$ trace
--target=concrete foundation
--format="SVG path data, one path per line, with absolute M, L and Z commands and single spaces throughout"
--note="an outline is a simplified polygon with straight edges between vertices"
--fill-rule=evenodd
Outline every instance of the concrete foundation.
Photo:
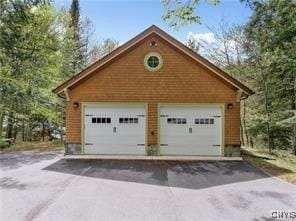
M 81 154 L 81 144 L 79 143 L 65 143 L 65 155 L 77 155 Z
M 155 144 L 150 144 L 152 145 L 148 145 L 147 155 L 150 156 L 157 156 L 158 154 L 158 146 Z
M 241 155 L 241 149 L 240 145 L 234 144 L 226 144 L 225 147 L 224 152 L 224 156 L 227 157 L 240 157 Z
M 224 152 L 224 156 L 227 157 L 240 157 L 241 155 L 241 149 L 240 145 L 234 144 L 226 144 L 225 147 Z M 80 155 L 82 154 L 81 149 L 81 144 L 79 143 L 65 143 L 65 155 Z M 148 145 L 147 156 L 158 156 L 158 146 L 155 144 L 151 145 Z

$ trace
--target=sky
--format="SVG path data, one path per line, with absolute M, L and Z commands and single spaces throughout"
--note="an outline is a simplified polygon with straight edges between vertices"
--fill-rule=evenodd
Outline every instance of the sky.
M 163 21 L 162 20 L 163 10 L 161 2 L 157 0 L 108 0 L 80 0 L 80 11 L 82 17 L 88 17 L 92 22 L 95 29 L 94 39 L 99 39 L 112 38 L 118 41 L 121 45 L 153 24 L 156 25 L 183 43 L 185 42 L 189 34 L 207 41 L 211 41 L 211 31 L 206 27 L 216 28 L 222 19 L 229 24 L 241 24 L 246 22 L 252 11 L 238 0 L 221 0 L 220 6 L 215 6 L 207 4 L 202 0 L 196 11 L 196 13 L 202 18 L 202 25 L 194 24 L 183 27 L 177 31 L 167 25 L 169 24 Z M 55 0 L 56 7 L 64 6 L 69 9 L 72 0 Z

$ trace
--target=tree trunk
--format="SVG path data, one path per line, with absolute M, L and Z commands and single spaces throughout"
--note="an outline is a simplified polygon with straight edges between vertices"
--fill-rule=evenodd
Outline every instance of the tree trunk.
M 242 125 L 242 123 L 240 123 L 240 131 L 241 141 L 241 145 L 244 146 L 245 146 L 244 135 L 244 131 Z
M 293 127 L 293 138 L 292 143 L 295 157 L 296 155 L 296 124 L 294 124 Z
M 273 147 L 272 146 L 272 140 L 271 136 L 270 127 L 269 118 L 267 124 L 266 122 L 267 135 L 267 139 L 269 152 L 271 155 Z
M 7 130 L 5 131 L 7 131 L 6 134 L 6 138 L 11 138 L 13 137 L 12 132 L 13 134 L 13 112 L 10 112 L 8 118 Z
M 243 123 L 244 133 L 246 138 L 246 142 L 247 146 L 250 146 L 249 136 L 246 125 L 246 104 L 244 99 L 243 104 Z
M 273 147 L 273 138 L 271 132 L 271 125 L 270 127 L 271 119 L 269 107 L 268 91 L 268 87 L 266 78 L 263 74 L 262 80 L 263 79 L 264 96 L 264 100 L 265 104 L 264 103 L 265 109 L 267 120 L 266 124 L 267 134 L 267 138 L 269 153 L 271 154 Z
M 43 121 L 42 123 L 42 140 L 44 143 L 45 139 L 45 126 Z
M 22 123 L 22 140 L 24 143 L 25 139 L 25 121 L 23 118 Z
M 29 120 L 27 127 L 27 134 L 26 132 L 27 136 L 26 140 L 28 141 L 32 141 L 32 130 L 33 130 L 31 122 Z
M 60 129 L 60 138 L 63 143 L 64 138 L 63 133 L 63 126 L 61 126 Z
M 240 118 L 240 130 L 241 144 L 243 146 L 245 146 L 244 133 L 244 129 L 242 125 L 242 115 Z M 241 116 L 242 114 L 242 110 L 240 114 Z
M 292 126 L 293 130 L 292 128 L 293 131 L 292 132 L 292 147 L 295 157 L 296 155 L 296 124 L 293 124 Z M 292 96 L 291 109 L 294 110 L 294 114 L 296 115 L 296 103 L 295 89 L 293 90 L 293 94 L 291 94 L 295 96 Z
M 3 112 L 5 111 L 1 112 L 0 121 L 0 139 L 2 137 L 3 127 L 4 120 L 5 116 L 5 112 Z
M 64 133 L 63 127 L 64 128 L 66 124 L 66 115 L 64 110 L 66 110 L 66 105 L 64 102 L 62 105 L 61 114 L 62 116 L 61 117 L 62 119 L 60 127 L 60 131 L 61 141 L 63 142 L 65 138 L 63 133 Z
M 18 133 L 18 126 L 19 118 L 18 114 L 15 114 L 14 117 L 13 131 L 13 135 L 12 135 L 14 139 L 14 141 L 16 141 Z
M 250 145 L 252 149 L 254 146 L 253 139 L 254 138 L 250 137 Z
M 47 135 L 50 141 L 51 139 L 52 141 L 52 133 L 53 131 L 54 133 L 54 138 L 55 136 L 55 131 L 56 130 L 52 131 L 50 127 L 48 125 L 47 130 Z
M 13 132 L 13 137 L 15 142 L 16 141 L 18 132 L 18 128 L 17 124 L 15 124 Z

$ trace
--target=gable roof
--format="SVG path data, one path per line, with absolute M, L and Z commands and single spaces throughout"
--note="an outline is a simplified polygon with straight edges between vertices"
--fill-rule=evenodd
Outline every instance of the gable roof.
M 96 70 L 106 67 L 109 64 L 116 60 L 126 52 L 132 49 L 140 43 L 150 35 L 155 34 L 191 58 L 204 67 L 210 70 L 223 80 L 227 82 L 236 88 L 236 89 L 241 91 L 247 96 L 254 94 L 254 92 L 249 88 L 216 66 L 206 59 L 199 55 L 183 44 L 162 30 L 156 26 L 153 25 L 148 28 L 133 38 L 110 53 L 98 60 L 81 71 L 57 87 L 53 91 L 54 93 L 59 95 L 63 93 L 66 89 L 72 87 L 80 82 L 87 77 Z

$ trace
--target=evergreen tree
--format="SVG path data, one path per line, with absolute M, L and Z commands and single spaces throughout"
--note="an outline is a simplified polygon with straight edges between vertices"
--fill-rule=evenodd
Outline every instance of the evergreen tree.
M 76 45 L 75 58 L 72 64 L 73 65 L 74 73 L 71 74 L 74 74 L 84 68 L 86 64 L 86 53 L 84 49 L 85 45 L 82 38 L 81 28 L 80 9 L 79 4 L 79 0 L 72 0 L 71 6 L 69 12 L 71 16 L 70 27 L 72 30 L 73 38 Z
M 253 49 L 250 54 L 254 64 L 262 70 L 262 80 L 264 86 L 266 110 L 269 116 L 268 122 L 270 126 L 269 140 L 271 140 L 270 147 L 284 147 L 292 145 L 296 155 L 296 126 L 295 122 L 286 119 L 290 119 L 294 112 L 289 109 L 296 110 L 296 57 L 295 53 L 296 43 L 296 28 L 295 24 L 296 10 L 296 2 L 287 0 L 277 1 L 279 0 L 270 0 L 265 2 L 259 1 L 252 1 L 251 4 L 254 10 L 247 27 L 247 35 L 251 42 Z
M 75 19 L 63 8 L 59 11 L 49 2 L 42 0 L 29 0 L 25 1 L 15 0 L 5 0 L 0 2 L 1 13 L 0 14 L 0 44 L 1 46 L 0 55 L 0 140 L 3 135 L 9 138 L 15 138 L 21 134 L 22 141 L 41 140 L 45 140 L 45 137 L 50 137 L 53 132 L 58 133 L 63 137 L 65 100 L 57 97 L 52 93 L 52 89 L 73 75 L 78 69 L 74 68 L 73 64 L 81 64 L 82 60 L 85 64 L 88 57 L 85 52 L 83 59 L 78 59 L 78 53 L 81 45 L 84 51 L 92 51 L 92 47 L 90 47 L 92 29 L 90 20 L 86 20 L 80 23 L 79 18 L 79 12 L 73 15 Z M 110 41 L 105 47 L 112 48 Z M 78 1 L 76 1 L 76 8 L 79 8 Z M 83 43 L 78 47 L 77 41 Z
M 79 42 L 80 38 L 80 15 L 79 0 L 72 0 L 72 3 L 70 8 L 70 12 L 71 18 L 70 27 L 73 28 L 73 37 L 75 41 Z

